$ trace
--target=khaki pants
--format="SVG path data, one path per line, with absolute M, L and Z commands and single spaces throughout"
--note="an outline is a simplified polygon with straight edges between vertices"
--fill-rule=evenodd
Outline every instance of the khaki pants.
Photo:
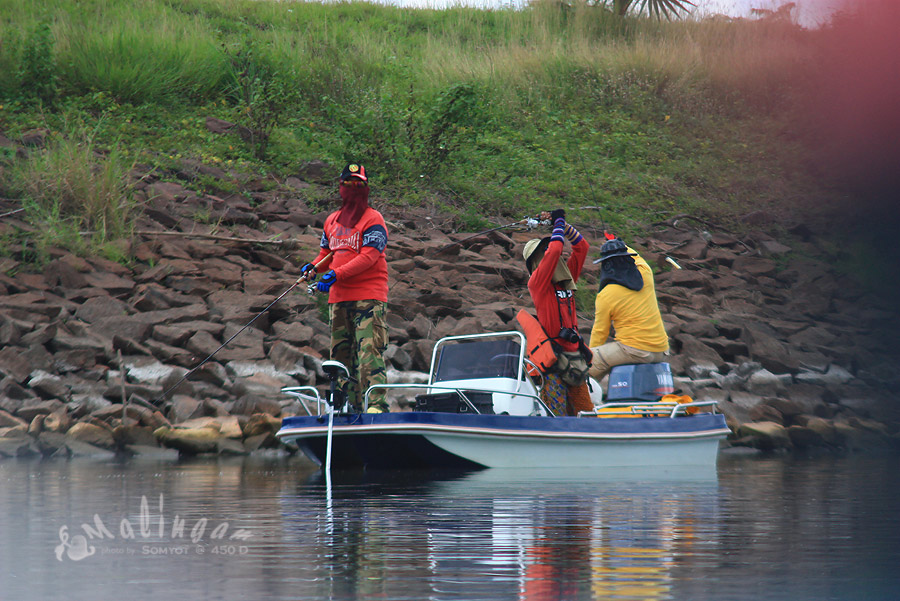
M 667 358 L 666 352 L 653 352 L 637 349 L 623 344 L 618 341 L 614 341 L 591 349 L 594 358 L 588 374 L 599 383 L 611 370 L 615 365 L 665 362 Z

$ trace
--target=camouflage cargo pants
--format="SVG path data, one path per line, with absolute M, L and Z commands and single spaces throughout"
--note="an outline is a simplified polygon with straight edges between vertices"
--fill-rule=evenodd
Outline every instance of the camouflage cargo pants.
M 343 363 L 357 380 L 357 384 L 348 386 L 348 400 L 357 410 L 361 410 L 364 393 L 370 386 L 387 383 L 384 355 L 388 341 L 386 321 L 386 303 L 373 300 L 335 302 L 329 305 L 329 315 L 331 326 L 331 359 Z M 370 395 L 369 406 L 376 406 L 387 412 L 388 408 L 385 398 L 386 390 L 376 390 Z

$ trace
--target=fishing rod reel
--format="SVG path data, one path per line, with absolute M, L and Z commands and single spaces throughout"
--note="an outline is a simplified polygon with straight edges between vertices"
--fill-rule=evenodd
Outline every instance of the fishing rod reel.
M 536 229 L 541 226 L 547 226 L 551 225 L 551 224 L 549 219 L 542 219 L 542 214 L 537 217 L 526 217 L 524 220 L 526 229 L 529 231 Z
M 316 279 L 317 275 L 313 269 L 307 274 L 302 275 L 297 281 L 297 285 L 303 282 L 307 282 L 306 289 L 308 295 L 314 295 L 317 290 L 317 284 Z
M 526 229 L 530 231 L 539 227 L 546 226 L 552 226 L 553 222 L 550 218 L 550 211 L 542 211 L 536 216 L 530 216 L 523 219 Z

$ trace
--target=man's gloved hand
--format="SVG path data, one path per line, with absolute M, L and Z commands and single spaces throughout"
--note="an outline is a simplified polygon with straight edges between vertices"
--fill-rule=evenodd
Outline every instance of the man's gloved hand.
M 324 274 L 320 280 L 317 285 L 317 290 L 320 292 L 329 292 L 330 288 L 335 282 L 337 278 L 334 270 L 329 270 Z
M 315 266 L 311 263 L 305 263 L 301 268 L 301 279 L 309 280 L 315 276 L 317 272 Z
M 565 213 L 564 209 L 554 209 L 550 214 L 550 218 L 551 222 L 555 225 L 558 218 L 559 219 L 565 220 Z

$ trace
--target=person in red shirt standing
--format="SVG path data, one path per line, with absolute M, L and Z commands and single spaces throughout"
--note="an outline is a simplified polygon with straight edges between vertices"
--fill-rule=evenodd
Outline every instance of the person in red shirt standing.
M 566 223 L 564 210 L 558 209 L 549 213 L 553 228 L 551 237 L 531 240 L 526 243 L 523 254 L 530 275 L 528 286 L 536 311 L 538 321 L 548 336 L 556 343 L 557 361 L 544 376 L 544 385 L 541 391 L 542 399 L 556 415 L 575 415 L 580 411 L 592 411 L 593 407 L 587 383 L 590 354 L 578 331 L 574 292 L 589 250 L 589 244 L 573 226 Z
M 331 339 L 330 358 L 345 365 L 357 382 L 348 387 L 348 400 L 357 411 L 362 410 L 363 397 L 369 386 L 387 384 L 384 354 L 388 341 L 386 319 L 388 279 L 385 251 L 388 239 L 386 224 L 382 214 L 368 205 L 369 187 L 365 167 L 351 162 L 343 170 L 339 179 L 339 191 L 342 202 L 341 208 L 328 216 L 324 225 L 319 254 L 314 261 L 303 266 L 302 273 L 326 270 L 317 284 L 317 289 L 328 294 Z M 378 413 L 389 411 L 384 390 L 375 390 L 370 396 L 367 412 Z

